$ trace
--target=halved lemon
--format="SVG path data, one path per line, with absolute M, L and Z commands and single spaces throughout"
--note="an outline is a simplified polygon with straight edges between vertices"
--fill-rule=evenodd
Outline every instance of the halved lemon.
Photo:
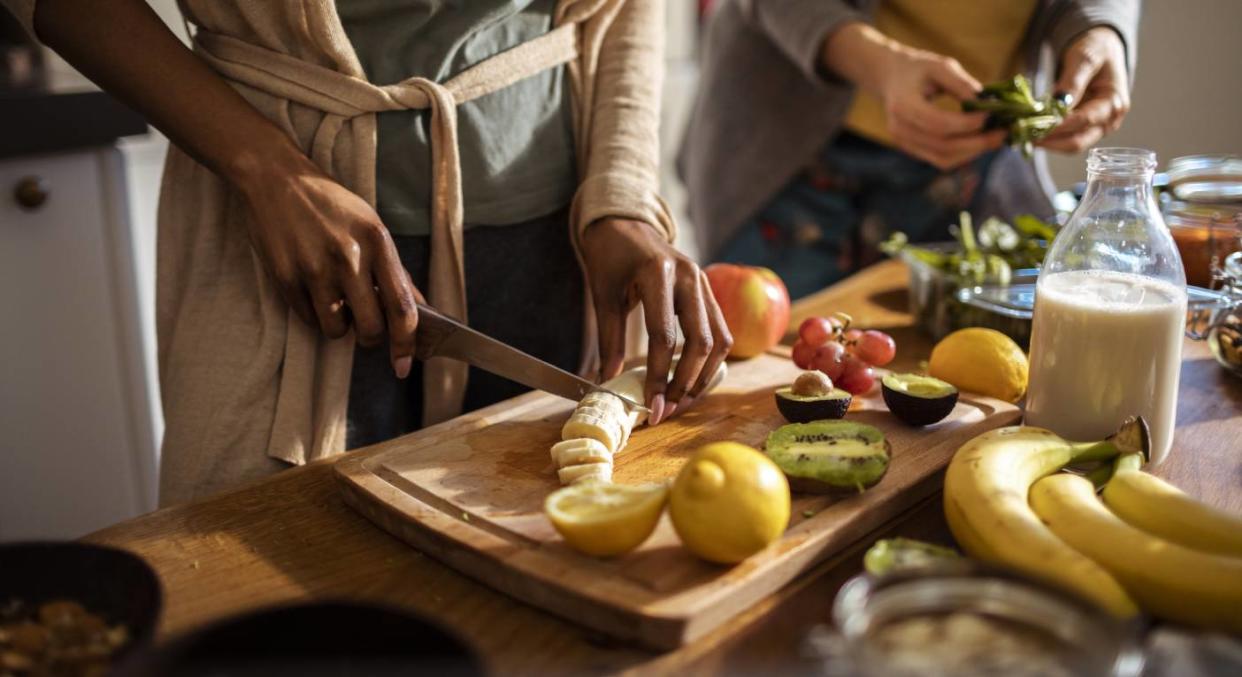
M 545 501 L 545 513 L 556 529 L 571 547 L 586 554 L 603 557 L 614 556 L 631 551 L 647 539 L 656 527 L 668 496 L 667 484 L 624 485 L 601 482 L 586 482 L 565 487 L 549 495 Z

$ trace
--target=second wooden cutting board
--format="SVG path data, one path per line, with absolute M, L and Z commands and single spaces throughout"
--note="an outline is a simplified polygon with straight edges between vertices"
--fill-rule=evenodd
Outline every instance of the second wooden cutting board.
M 1011 403 L 964 394 L 948 419 L 928 428 L 909 428 L 888 413 L 878 392 L 857 400 L 846 418 L 882 428 L 892 445 L 894 459 L 881 483 L 859 495 L 842 498 L 794 495 L 791 523 L 782 538 L 770 548 L 731 568 L 700 561 L 681 546 L 666 516 L 646 544 L 624 557 L 605 560 L 580 555 L 566 547 L 541 511 L 545 497 L 560 486 L 548 453 L 574 404 L 542 393 L 532 393 L 377 446 L 342 460 L 335 468 L 346 500 L 377 524 L 421 550 L 472 577 L 534 605 L 609 634 L 656 648 L 672 648 L 701 636 L 937 490 L 942 471 L 958 446 L 980 432 L 1016 422 L 1021 414 Z M 800 371 L 781 353 L 730 364 L 729 375 L 719 388 L 689 411 L 657 427 L 637 429 L 616 464 L 614 482 L 639 483 L 672 479 L 693 450 L 711 441 L 734 440 L 760 448 L 769 432 L 784 422 L 775 407 L 772 390 L 793 380 Z

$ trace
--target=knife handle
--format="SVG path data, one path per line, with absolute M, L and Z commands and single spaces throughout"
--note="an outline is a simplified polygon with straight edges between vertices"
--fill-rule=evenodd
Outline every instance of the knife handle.
M 439 349 L 441 345 L 456 329 L 458 323 L 443 315 L 434 309 L 426 305 L 417 303 L 418 321 L 415 336 L 415 359 L 423 360 L 440 355 Z

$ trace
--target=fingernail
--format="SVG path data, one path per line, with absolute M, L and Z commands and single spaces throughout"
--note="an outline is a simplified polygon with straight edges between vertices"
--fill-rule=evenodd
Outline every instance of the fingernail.
M 656 394 L 651 399 L 649 406 L 651 413 L 649 416 L 649 425 L 658 425 L 663 418 L 665 403 L 665 399 L 663 394 Z
M 411 371 L 412 365 L 412 356 L 404 356 L 396 360 L 394 364 L 394 368 L 397 378 L 402 379 L 406 379 Z
M 681 402 L 673 402 L 666 405 L 666 409 L 664 413 L 665 420 L 672 418 L 678 409 Z

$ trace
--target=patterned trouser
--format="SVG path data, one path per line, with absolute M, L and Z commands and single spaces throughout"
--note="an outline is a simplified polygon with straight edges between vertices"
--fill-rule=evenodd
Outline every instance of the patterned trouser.
M 912 241 L 948 240 L 948 226 L 958 221 L 958 212 L 976 208 L 989 167 L 996 153 L 988 153 L 957 169 L 945 172 L 901 152 L 844 131 L 823 149 L 814 162 L 795 177 L 725 245 L 713 260 L 768 267 L 780 275 L 794 299 L 821 289 L 882 257 L 876 247 L 894 231 L 904 231 Z

